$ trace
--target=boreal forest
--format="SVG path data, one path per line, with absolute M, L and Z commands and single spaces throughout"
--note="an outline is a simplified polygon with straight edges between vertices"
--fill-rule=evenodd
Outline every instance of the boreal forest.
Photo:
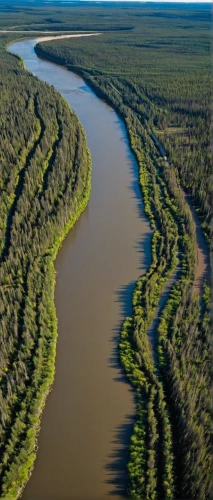
M 145 211 L 152 231 L 151 248 L 151 263 L 135 284 L 132 300 L 132 314 L 123 319 L 118 346 L 120 363 L 136 398 L 136 414 L 129 445 L 126 472 L 128 479 L 127 497 L 133 500 L 210 500 L 212 496 L 212 412 L 211 394 L 212 372 L 211 278 L 213 180 L 211 142 L 212 75 L 211 60 L 211 13 L 208 5 L 137 5 L 92 5 L 65 7 L 1 7 L 0 28 L 10 30 L 15 24 L 19 33 L 0 33 L 0 85 L 1 163 L 0 271 L 1 361 L 0 484 L 1 498 L 19 498 L 34 464 L 37 438 L 42 410 L 54 377 L 57 330 L 56 312 L 54 306 L 54 260 L 65 236 L 86 206 L 90 193 L 91 162 L 84 131 L 76 115 L 57 91 L 25 70 L 23 61 L 7 52 L 7 47 L 13 40 L 33 36 L 21 31 L 38 30 L 99 32 L 99 36 L 43 41 L 34 46 L 37 57 L 56 63 L 81 76 L 95 93 L 115 110 L 125 125 L 130 146 L 137 162 L 139 183 Z

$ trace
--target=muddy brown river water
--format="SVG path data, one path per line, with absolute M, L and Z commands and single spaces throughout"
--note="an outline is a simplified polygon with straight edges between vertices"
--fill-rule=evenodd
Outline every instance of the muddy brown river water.
M 147 268 L 150 262 L 150 248 L 151 234 L 148 221 L 144 214 L 138 182 L 137 164 L 130 150 L 124 125 L 113 110 L 96 96 L 81 78 L 63 68 L 38 58 L 33 50 L 37 40 L 26 40 L 12 44 L 9 49 L 23 58 L 26 68 L 53 86 L 61 93 L 76 112 L 85 129 L 93 163 L 92 188 L 89 205 L 65 240 L 59 252 L 55 265 L 57 273 L 55 299 L 58 322 L 58 336 L 55 381 L 43 414 L 38 444 L 38 451 L 34 470 L 23 495 L 23 500 L 101 500 L 105 498 L 112 500 L 125 499 L 127 450 L 135 413 L 134 396 L 119 365 L 118 356 L 118 344 L 121 324 L 126 315 L 131 314 L 131 297 L 135 281 Z

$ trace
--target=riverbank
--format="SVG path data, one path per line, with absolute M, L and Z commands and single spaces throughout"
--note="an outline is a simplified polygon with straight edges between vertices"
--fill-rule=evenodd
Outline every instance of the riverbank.
M 125 93 L 120 91 L 118 83 L 113 86 L 107 76 L 86 67 L 76 66 L 70 63 L 67 51 L 66 68 L 81 74 L 97 94 L 104 99 L 117 110 L 124 120 L 128 131 L 131 145 L 140 167 L 140 181 L 146 212 L 150 218 L 154 233 L 152 246 L 153 262 L 146 276 L 139 280 L 133 298 L 133 316 L 124 323 L 121 339 L 121 359 L 131 383 L 137 388 L 138 402 L 138 418 L 134 431 L 131 448 L 132 452 L 129 463 L 130 494 L 158 494 L 165 498 L 186 497 L 187 487 L 191 491 L 190 496 L 194 495 L 197 474 L 200 466 L 198 463 L 186 463 L 184 454 L 180 454 L 177 448 L 173 449 L 174 442 L 178 439 L 187 440 L 187 432 L 196 432 L 196 422 L 201 421 L 198 409 L 193 406 L 193 424 L 188 421 L 184 423 L 175 417 L 175 411 L 189 411 L 191 396 L 185 384 L 186 374 L 181 372 L 187 349 L 184 338 L 186 329 L 189 338 L 197 336 L 199 331 L 205 336 L 204 332 L 209 328 L 208 307 L 200 320 L 198 296 L 191 292 L 197 270 L 197 260 L 196 229 L 189 205 L 185 202 L 183 194 L 178 188 L 173 170 L 168 169 L 166 162 L 160 159 L 153 145 L 149 124 L 145 122 L 142 114 L 136 113 Z M 146 331 L 154 317 L 156 307 L 164 284 L 171 274 L 176 255 L 180 255 L 180 271 L 177 275 L 178 279 L 169 291 L 167 303 L 162 312 L 157 331 L 158 341 L 158 367 L 155 367 L 146 338 Z M 198 379 L 193 391 L 197 393 L 200 384 L 195 359 L 200 355 L 202 359 L 201 365 L 206 365 L 201 344 L 198 353 L 191 351 L 191 380 Z M 53 43 L 49 48 L 40 46 L 35 49 L 39 55 L 63 65 L 63 57 L 58 49 L 54 56 Z M 206 455 L 206 464 L 210 460 L 208 439 L 209 431 L 202 428 L 202 445 L 197 442 Z M 149 401 L 151 413 L 143 417 L 143 423 L 139 433 L 138 427 L 141 416 L 141 406 L 145 400 Z M 143 452 L 136 442 L 141 438 L 141 433 L 145 433 L 147 439 L 150 443 L 150 449 Z M 209 406 L 208 397 L 200 410 L 203 415 L 208 413 Z M 181 351 L 173 346 L 177 335 L 182 343 Z M 168 376 L 175 386 L 176 394 L 170 393 Z M 178 400 L 184 386 L 184 403 Z M 164 470 L 158 471 L 157 463 L 164 463 Z M 162 380 L 158 380 L 156 368 L 161 370 Z M 182 434 L 177 438 L 177 427 L 182 428 Z M 209 480 L 207 467 L 202 473 Z M 191 474 L 190 481 L 187 476 L 189 469 Z M 140 386 L 145 387 L 140 395 Z M 202 293 L 203 285 L 198 289 Z M 162 430 L 167 428 L 166 435 Z M 149 457 L 153 460 L 150 466 Z M 163 450 L 159 449 L 163 443 Z
M 56 262 L 57 277 L 56 292 L 56 306 L 59 334 L 58 338 L 54 389 L 49 396 L 42 421 L 37 458 L 34 471 L 22 498 L 38 498 L 45 492 L 45 497 L 68 495 L 87 497 L 89 491 L 94 499 L 99 499 L 106 494 L 111 498 L 125 498 L 126 480 L 126 465 L 128 458 L 128 445 L 135 414 L 133 394 L 126 382 L 118 361 L 118 347 L 121 323 L 126 314 L 131 313 L 131 295 L 134 284 L 149 265 L 151 231 L 144 213 L 138 181 L 137 165 L 128 147 L 128 141 L 124 127 L 114 112 L 102 101 L 98 100 L 81 79 L 67 71 L 38 59 L 33 54 L 33 42 L 24 42 L 22 56 L 28 69 L 42 78 L 46 67 L 45 78 L 61 92 L 75 110 L 84 126 L 93 161 L 93 187 L 88 208 L 63 244 Z M 93 461 L 91 461 L 91 447 L 93 451 Z M 80 479 L 84 470 L 84 482 Z M 50 453 L 57 448 L 58 454 Z M 60 469 L 60 482 L 57 473 Z
M 17 58 L 10 56 L 1 46 L 5 64 L 4 72 L 1 73 L 1 83 L 4 90 L 1 95 L 1 105 L 7 109 L 7 122 L 2 124 L 4 131 L 1 144 L 1 151 L 4 168 L 1 176 L 4 194 L 1 199 L 1 258 L 0 262 L 1 326 L 2 335 L 1 340 L 1 473 L 0 498 L 19 498 L 34 466 L 41 417 L 54 377 L 57 329 L 54 301 L 55 276 L 54 261 L 64 238 L 87 205 L 90 193 L 91 181 L 91 160 L 84 132 L 76 116 L 57 92 L 25 71 Z M 57 206 L 57 217 L 54 211 Z M 8 156 L 8 142 L 10 146 Z

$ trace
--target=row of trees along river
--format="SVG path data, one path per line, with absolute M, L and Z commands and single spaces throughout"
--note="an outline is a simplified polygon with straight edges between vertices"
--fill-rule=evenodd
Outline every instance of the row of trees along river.
M 196 282 L 200 244 L 201 224 L 208 243 L 209 239 L 210 199 L 208 136 L 208 115 L 206 99 L 208 92 L 208 76 L 204 75 L 205 84 L 198 89 L 183 60 L 184 73 L 182 83 L 175 71 L 176 102 L 171 97 L 172 88 L 167 74 L 159 80 L 157 89 L 147 72 L 145 82 L 141 83 L 140 69 L 141 59 L 132 56 L 129 71 L 138 66 L 133 78 L 123 71 L 124 51 L 119 61 L 113 56 L 116 45 L 129 53 L 137 48 L 139 34 L 138 25 L 129 44 L 125 33 L 108 34 L 89 40 L 47 42 L 35 48 L 38 55 L 64 65 L 82 75 L 99 96 L 105 99 L 122 116 L 137 163 L 129 155 L 133 173 L 114 168 L 107 172 L 111 182 L 106 190 L 106 163 L 101 171 L 103 178 L 94 177 L 96 196 L 93 213 L 98 211 L 101 203 L 105 209 L 101 218 L 108 252 L 117 233 L 119 240 L 119 266 L 102 260 L 100 269 L 105 270 L 105 275 L 120 278 L 113 281 L 115 287 L 133 280 L 131 285 L 118 294 L 124 298 L 120 318 L 127 316 L 122 328 L 119 348 L 121 362 L 136 394 L 137 414 L 131 438 L 128 466 L 130 498 L 180 498 L 205 500 L 209 498 L 211 483 L 210 406 L 210 355 L 209 288 L 206 282 L 208 266 L 205 262 Z M 83 131 L 75 115 L 56 91 L 26 72 L 15 57 L 5 53 L 5 42 L 12 40 L 12 35 L 4 35 L 2 42 L 3 65 L 1 100 L 10 113 L 8 122 L 3 113 L 2 156 L 4 164 L 2 208 L 1 288 L 2 300 L 2 356 L 1 485 L 2 497 L 18 497 L 33 465 L 35 457 L 35 442 L 42 406 L 53 379 L 56 335 L 56 322 L 53 304 L 54 278 L 53 260 L 63 238 L 87 203 L 90 183 L 90 159 Z M 67 404 L 59 412 L 64 417 L 52 426 L 48 441 L 49 420 L 43 420 L 41 439 L 50 443 L 56 428 L 63 434 L 59 424 L 66 422 L 64 437 L 68 437 L 68 425 L 74 430 L 65 452 L 65 462 L 73 463 L 74 475 L 70 475 L 67 468 L 64 476 L 57 460 L 57 468 L 65 481 L 55 481 L 52 473 L 56 462 L 51 458 L 49 471 L 47 465 L 51 450 L 43 458 L 40 451 L 34 473 L 25 494 L 27 499 L 44 493 L 43 479 L 47 480 L 45 487 L 46 499 L 58 494 L 56 486 L 70 493 L 70 477 L 74 495 L 91 491 L 94 499 L 107 494 L 124 497 L 125 479 L 125 455 L 122 442 L 127 450 L 128 429 L 132 427 L 132 420 L 126 419 L 108 447 L 100 447 L 105 460 L 101 467 L 97 446 L 95 468 L 88 465 L 92 447 L 98 439 L 93 426 L 90 446 L 83 469 L 88 468 L 87 480 L 81 484 L 82 471 L 78 465 L 89 442 L 83 444 L 69 409 L 68 418 L 64 420 Z M 91 407 L 92 399 L 85 382 L 93 362 L 98 359 L 94 375 L 96 380 L 109 354 L 109 342 L 102 359 L 96 355 L 88 360 L 88 348 L 93 333 L 103 331 L 103 322 L 94 328 L 97 305 L 108 331 L 119 321 L 118 309 L 108 325 L 109 301 L 106 315 L 98 302 L 93 305 L 95 316 L 91 316 L 88 308 L 89 342 L 72 351 L 80 354 L 73 375 L 76 381 L 82 374 L 82 355 L 87 369 L 83 384 L 70 383 L 60 400 L 66 402 L 65 396 L 75 386 L 76 395 L 82 390 L 79 409 L 83 412 L 83 403 L 88 400 L 87 408 Z M 29 69 L 60 89 L 61 93 L 72 102 L 72 97 L 80 94 L 79 117 L 85 102 L 83 83 L 70 88 L 73 75 L 36 58 L 33 52 L 34 42 L 20 42 L 15 48 L 24 58 Z M 144 208 L 152 229 L 151 259 L 143 260 L 139 273 L 138 259 L 134 253 L 132 269 L 126 252 L 121 252 L 121 236 L 126 234 L 123 249 L 129 240 L 131 251 L 142 221 L 144 237 L 150 233 L 142 207 L 137 183 L 137 164 Z M 91 285 L 93 274 L 87 275 L 85 264 L 74 281 L 75 271 L 72 266 L 73 289 L 65 288 L 73 299 L 76 292 L 76 323 L 68 324 L 71 331 L 85 332 L 85 323 L 78 329 L 81 309 L 86 310 L 84 302 L 78 310 L 77 284 L 82 283 L 87 299 L 93 296 Z M 90 211 L 85 213 L 82 225 L 89 227 L 90 239 L 81 241 L 81 224 L 77 225 L 71 247 L 85 250 L 75 262 L 86 262 L 91 236 L 97 234 L 97 224 L 92 231 L 94 218 L 90 218 Z M 110 442 L 109 434 L 120 418 L 124 407 L 114 405 L 112 414 L 104 420 L 105 442 Z M 108 135 L 111 110 L 89 93 L 93 100 L 90 111 L 98 101 L 96 119 L 102 111 L 101 127 L 106 119 Z M 127 386 L 120 384 L 123 388 L 122 402 L 134 411 L 134 405 Z M 55 394 L 49 397 L 51 412 L 43 414 L 50 420 L 58 403 L 56 378 Z M 180 187 L 180 182 L 187 188 L 199 210 L 200 220 Z M 121 206 L 131 208 L 134 221 L 126 214 L 125 229 L 121 230 Z M 104 222 L 104 213 L 109 218 L 109 207 L 112 211 L 111 241 Z M 98 256 L 105 254 L 98 238 L 92 262 L 98 263 Z M 107 296 L 95 281 L 98 299 L 101 295 L 106 306 Z M 112 371 L 108 387 L 116 394 L 116 383 Z M 196 155 L 198 141 L 202 146 L 205 158 Z M 97 150 L 98 129 L 93 130 L 90 122 L 88 131 L 96 135 L 95 146 Z M 61 305 L 56 296 L 60 332 Z M 74 442 L 74 433 L 78 436 L 73 456 L 70 447 Z M 136 201 L 130 196 L 129 182 L 135 191 Z M 128 263 L 131 276 L 120 271 Z M 66 247 L 59 267 L 66 263 Z M 131 309 L 128 304 L 136 280 Z M 115 356 L 111 361 L 117 374 L 118 369 Z M 198 40 L 197 51 L 207 50 Z M 100 406 L 107 396 L 99 392 Z M 208 263 L 208 246 L 202 245 Z M 193 87 L 193 101 L 189 101 L 189 93 Z M 79 462 L 75 454 L 80 442 Z M 69 335 L 67 350 L 72 355 Z M 168 159 L 162 157 L 162 143 Z M 112 295 L 112 281 L 106 290 Z M 67 74 L 70 86 L 63 85 Z M 111 157 L 112 162 L 119 167 L 116 157 Z M 146 250 L 148 254 L 150 237 L 148 237 Z M 109 475 L 103 487 L 106 470 Z M 196 55 L 197 72 L 200 58 Z M 113 139 L 117 129 L 114 121 Z M 103 192 L 97 188 L 103 182 Z M 89 426 L 83 435 L 88 437 Z M 13 164 L 13 177 L 9 172 Z M 198 181 L 203 172 L 203 182 Z M 118 187 L 113 194 L 113 184 Z M 109 162 L 109 146 L 106 153 Z M 118 343 L 118 331 L 114 340 Z M 194 176 L 193 163 L 197 168 Z M 163 293 L 166 300 L 161 303 Z
M 125 122 L 131 146 L 139 166 L 139 180 L 146 212 L 153 230 L 151 250 L 152 260 L 147 273 L 140 278 L 133 293 L 133 314 L 126 318 L 121 332 L 120 357 L 128 378 L 136 390 L 137 398 L 137 417 L 131 440 L 128 468 L 129 478 L 129 494 L 131 498 L 188 498 L 207 499 L 210 491 L 212 459 L 210 432 L 210 406 L 211 352 L 209 308 L 210 292 L 208 281 L 209 275 L 209 258 L 208 245 L 210 232 L 209 228 L 211 213 L 211 167 L 209 147 L 208 72 L 204 73 L 206 80 L 201 100 L 201 91 L 187 69 L 178 81 L 177 71 L 182 68 L 172 68 L 171 74 L 176 71 L 175 93 L 176 102 L 171 98 L 172 90 L 169 78 L 166 86 L 164 77 L 159 75 L 158 92 L 152 87 L 153 83 L 144 85 L 141 59 L 136 57 L 138 38 L 138 31 L 128 36 L 124 33 L 106 34 L 91 40 L 50 42 L 36 46 L 36 53 L 40 56 L 65 65 L 68 69 L 76 71 L 89 83 L 96 93 L 114 107 Z M 154 341 L 156 352 L 154 357 L 147 336 L 155 316 L 161 295 L 170 279 L 170 284 L 155 329 Z M 129 69 L 123 66 L 126 52 L 131 53 Z M 193 62 L 199 72 L 200 59 L 197 53 Z M 191 195 L 191 199 L 180 187 L 181 181 Z M 116 52 L 118 45 L 120 57 L 118 62 Z M 163 72 L 162 54 L 160 54 L 161 70 Z M 179 66 L 185 64 L 184 55 Z M 198 141 L 203 155 L 197 149 Z M 170 81 L 174 86 L 174 73 Z M 193 202 L 199 209 L 197 215 Z M 198 40 L 200 50 L 203 43 Z M 207 241 L 202 234 L 201 224 Z M 202 174 L 202 182 L 197 180 Z M 164 104 L 166 109 L 161 111 Z

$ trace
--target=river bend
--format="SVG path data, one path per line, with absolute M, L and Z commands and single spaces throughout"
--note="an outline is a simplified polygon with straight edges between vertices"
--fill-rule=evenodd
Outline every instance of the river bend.
M 127 314 L 131 314 L 131 299 L 134 283 L 150 264 L 150 251 L 151 233 L 148 221 L 144 214 L 140 190 L 138 184 L 138 174 L 136 161 L 130 150 L 125 127 L 114 111 L 96 96 L 81 78 L 61 67 L 38 58 L 33 50 L 39 39 L 22 41 L 11 44 L 10 50 L 23 58 L 26 68 L 43 80 L 54 86 L 64 97 L 76 112 L 86 132 L 93 166 L 91 199 L 87 208 L 65 240 L 56 260 L 57 277 L 56 281 L 55 302 L 58 321 L 58 335 L 55 382 L 44 411 L 38 443 L 38 452 L 34 470 L 23 495 L 23 500 L 102 500 L 107 497 L 112 500 L 125 498 L 127 449 L 136 410 L 132 391 L 118 363 L 118 344 L 121 324 Z

